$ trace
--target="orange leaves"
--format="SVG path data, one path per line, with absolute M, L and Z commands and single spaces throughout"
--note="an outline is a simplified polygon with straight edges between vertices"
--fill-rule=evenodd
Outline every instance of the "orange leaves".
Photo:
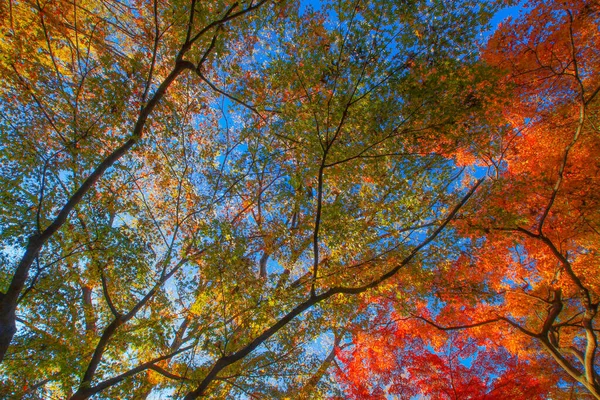
M 588 148 L 598 148 L 600 142 L 593 132 L 592 123 L 581 116 L 592 112 L 594 105 L 586 100 L 600 83 L 596 74 L 597 65 L 589 62 L 598 58 L 597 51 L 591 49 L 598 47 L 597 18 L 589 11 L 597 6 L 581 0 L 565 3 L 535 3 L 532 11 L 511 24 L 506 24 L 495 34 L 484 54 L 488 61 L 509 69 L 506 82 L 513 86 L 514 102 L 503 108 L 503 113 L 517 133 L 506 155 L 507 169 L 493 199 L 506 210 L 521 216 L 521 227 L 537 232 L 542 222 L 545 235 L 559 244 L 563 252 L 573 252 L 590 231 L 582 219 L 595 218 L 596 213 L 589 208 L 589 204 L 599 204 L 589 189 L 598 185 L 594 180 L 585 178 L 598 174 L 600 167 L 590 155 Z M 527 250 L 547 283 L 556 278 L 558 261 L 548 246 L 538 240 L 528 240 Z

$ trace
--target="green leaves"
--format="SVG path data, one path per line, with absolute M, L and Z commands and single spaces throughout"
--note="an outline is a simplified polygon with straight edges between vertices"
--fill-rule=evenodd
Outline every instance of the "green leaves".
M 325 3 L 317 10 L 285 2 L 90 2 L 62 2 L 49 6 L 12 2 L 20 22 L 1 25 L 13 37 L 3 42 L 2 70 L 11 83 L 2 93 L 2 180 L 5 184 L 0 218 L 3 252 L 9 263 L 2 272 L 2 290 L 12 295 L 2 298 L 0 342 L 8 349 L 1 373 L 18 388 L 9 395 L 118 398 L 133 393 L 141 398 L 157 393 L 194 397 L 284 396 L 286 391 L 305 386 L 292 378 L 320 371 L 313 338 L 326 336 L 360 315 L 356 294 L 385 281 L 410 262 L 413 276 L 431 279 L 427 258 L 455 240 L 451 229 L 439 234 L 470 195 L 456 182 L 464 176 L 456 166 L 458 155 L 474 155 L 487 118 L 479 113 L 487 95 L 486 69 L 476 64 L 473 37 L 494 6 L 487 4 L 420 2 Z M 32 38 L 21 51 L 36 55 L 16 67 L 10 59 L 17 35 Z M 423 282 L 407 279 L 403 295 L 424 292 Z M 41 232 L 44 240 L 25 249 L 28 240 Z M 308 386 L 319 389 L 324 370 Z M 10 326 L 19 328 L 13 346 Z

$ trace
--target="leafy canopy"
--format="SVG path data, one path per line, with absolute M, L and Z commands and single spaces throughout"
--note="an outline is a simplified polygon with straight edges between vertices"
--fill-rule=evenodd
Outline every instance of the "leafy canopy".
M 283 397 L 295 394 L 309 398 L 339 395 L 353 383 L 371 379 L 355 393 L 376 397 L 385 389 L 407 387 L 396 379 L 408 375 L 425 383 L 428 367 L 444 372 L 425 392 L 434 397 L 445 390 L 447 374 L 462 375 L 463 393 L 507 385 L 524 396 L 537 396 L 557 381 L 543 376 L 553 369 L 538 360 L 541 345 L 569 375 L 594 393 L 595 311 L 597 307 L 593 272 L 595 204 L 585 177 L 595 176 L 593 126 L 597 57 L 596 6 L 575 2 L 561 6 L 537 4 L 527 18 L 498 31 L 479 60 L 477 40 L 499 4 L 474 1 L 418 1 L 322 2 L 318 8 L 287 1 L 64 1 L 10 0 L 1 4 L 0 69 L 5 83 L 0 89 L 0 179 L 3 187 L 0 200 L 0 351 L 3 397 L 144 398 L 159 394 L 176 398 Z M 474 335 L 424 341 L 425 325 L 411 320 L 374 333 L 382 342 L 407 351 L 385 353 L 363 334 L 376 321 L 416 314 L 438 325 L 451 321 L 469 325 L 491 311 L 513 328 L 510 338 L 482 327 Z M 558 333 L 580 323 L 585 334 L 584 379 L 566 367 L 582 357 L 563 355 Z M 527 296 L 551 303 L 545 322 L 533 322 L 532 306 L 512 300 L 523 279 Z M 365 370 L 371 355 L 382 372 L 394 367 L 392 354 L 412 368 L 377 382 Z M 476 180 L 478 169 L 487 162 L 495 179 Z M 456 364 L 456 357 L 473 357 L 472 367 Z M 560 273 L 553 282 L 549 268 L 558 261 Z M 534 368 L 527 376 L 514 374 L 520 367 Z M 517 352 L 535 342 L 523 360 Z M 497 375 L 493 382 L 472 374 Z M 335 375 L 328 373 L 337 362 L 343 364 Z M 473 257 L 483 273 L 473 274 Z M 549 142 L 549 128 L 561 133 Z M 576 347 L 584 339 L 570 335 Z M 477 349 L 494 346 L 485 356 Z M 543 332 L 518 337 L 516 332 Z M 417 352 L 430 344 L 434 351 Z M 449 357 L 439 357 L 446 345 Z

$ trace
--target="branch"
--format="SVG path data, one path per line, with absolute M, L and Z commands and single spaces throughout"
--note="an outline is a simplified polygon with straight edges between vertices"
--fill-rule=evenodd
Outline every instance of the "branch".
M 177 380 L 189 380 L 189 378 L 184 377 L 173 374 L 156 365 L 150 365 L 148 368 L 170 379 Z
M 217 378 L 219 373 L 224 369 L 242 359 L 249 354 L 293 320 L 299 315 L 313 306 L 338 294 L 358 294 L 366 291 L 374 287 L 393 276 L 404 266 L 408 264 L 416 255 L 421 250 L 437 237 L 442 231 L 455 217 L 458 212 L 465 204 L 485 178 L 481 178 L 454 208 L 449 214 L 443 223 L 433 233 L 417 246 L 413 250 L 403 261 L 387 273 L 369 284 L 360 287 L 350 288 L 338 287 L 332 288 L 321 294 L 313 294 L 305 301 L 299 304 L 261 334 L 255 338 L 239 350 L 229 355 L 224 355 L 218 359 L 205 377 L 200 383 L 196 389 L 188 393 L 183 400 L 188 400 L 195 399 L 203 395 L 210 384 Z
M 534 338 L 538 338 L 540 336 L 539 335 L 522 327 L 522 326 L 506 317 L 498 317 L 520 331 L 526 335 Z
M 342 335 L 336 333 L 334 336 L 334 341 L 333 346 L 329 354 L 323 361 L 317 370 L 306 382 L 300 389 L 298 392 L 300 394 L 299 398 L 310 398 L 312 393 L 316 387 L 331 365 L 336 355 L 336 349 L 338 348 L 342 338 Z
M 542 344 L 550 353 L 555 360 L 572 378 L 581 383 L 582 383 L 582 376 L 580 372 L 551 344 L 547 338 L 541 336 L 540 340 Z
M 587 310 L 582 322 L 582 324 L 586 332 L 586 340 L 587 342 L 585 352 L 585 361 L 584 366 L 585 376 L 587 381 L 592 384 L 596 384 L 595 361 L 594 361 L 597 348 L 597 339 L 593 329 L 592 321 L 596 313 L 596 310 Z
M 317 205 L 313 235 L 313 268 L 311 290 L 311 296 L 315 296 L 315 286 L 318 275 L 319 255 L 319 234 L 322 210 L 323 191 L 324 179 L 323 175 L 325 162 L 329 147 L 326 147 L 324 151 L 323 158 L 318 173 L 317 201 Z
M 134 317 L 139 310 L 150 300 L 162 285 L 166 281 L 187 262 L 188 258 L 183 258 L 178 263 L 169 273 L 164 275 L 144 297 L 138 301 L 134 307 L 126 314 L 117 313 L 112 321 L 103 332 L 99 342 L 96 347 L 80 384 L 78 392 L 89 386 L 101 361 L 107 345 L 116 332 L 119 327 L 127 322 Z
M 147 119 L 172 83 L 185 68 L 179 62 L 159 87 L 151 99 L 142 110 L 139 115 L 130 138 L 106 157 L 85 180 L 62 208 L 51 224 L 41 233 L 30 237 L 25 251 L 16 269 L 6 293 L 1 297 L 0 304 L 0 353 L 0 361 L 2 360 L 16 330 L 14 318 L 17 301 L 27 279 L 31 265 L 44 245 L 65 223 L 69 215 L 107 170 L 129 151 L 133 146 L 141 140 L 143 132 Z
M 542 330 L 539 335 L 545 337 L 547 337 L 556 319 L 562 310 L 563 308 L 562 297 L 562 292 L 559 288 L 555 290 L 552 290 L 553 297 L 551 306 L 547 316 L 543 324 Z
M 485 325 L 503 320 L 503 319 L 499 317 L 470 324 L 460 325 L 445 327 L 437 324 L 432 321 L 421 316 L 417 315 L 411 313 L 410 315 L 414 318 L 421 320 L 434 327 L 439 330 L 445 331 L 462 330 Z
M 412 250 L 410 254 L 400 263 L 395 267 L 379 278 L 372 282 L 363 286 L 351 288 L 345 287 L 331 288 L 329 292 L 334 291 L 337 293 L 358 294 L 375 287 L 381 283 L 395 275 L 399 270 L 410 262 L 419 252 L 436 238 L 455 217 L 458 212 L 466 203 L 485 179 L 485 177 L 478 180 L 476 183 L 450 213 L 441 225 L 422 242 Z
M 196 346 L 196 343 L 190 345 L 144 363 L 126 372 L 104 381 L 94 386 L 84 389 L 80 387 L 78 391 L 71 396 L 69 400 L 81 400 L 86 399 L 93 395 L 98 393 L 114 385 L 131 376 L 148 369 L 154 369 L 156 363 L 165 360 L 169 359 Z M 185 378 L 172 375 L 178 377 L 172 379 L 185 379 Z M 162 368 L 160 368 L 163 372 Z
M 581 89 L 580 95 L 581 99 L 581 103 L 579 113 L 579 121 L 574 135 L 571 141 L 565 150 L 558 174 L 558 178 L 554 186 L 550 200 L 541 217 L 538 229 L 539 233 L 542 234 L 543 225 L 557 196 L 559 190 L 563 180 L 564 171 L 568 160 L 569 153 L 577 141 L 582 131 L 585 119 L 586 104 L 584 93 L 584 87 L 579 75 L 577 60 L 574 41 L 572 25 L 573 23 L 573 15 L 568 9 L 567 11 L 570 21 L 569 29 L 571 49 L 573 61 L 575 77 Z M 592 96 L 588 101 L 594 97 Z
M 254 113 L 259 116 L 262 120 L 266 120 L 264 116 L 253 106 L 234 96 L 220 89 L 216 86 L 201 73 L 199 69 L 195 69 L 196 74 L 200 77 L 200 79 L 210 86 L 213 90 L 221 94 L 231 100 L 241 105 Z
M 193 27 L 195 11 L 195 6 L 196 0 L 191 0 L 190 15 L 188 23 L 188 27 L 187 29 L 185 43 L 191 42 L 190 41 L 191 35 Z
M 108 291 L 108 287 L 105 275 L 104 274 L 103 270 L 100 270 L 100 274 L 103 293 L 103 294 L 111 312 L 116 319 L 121 318 L 122 314 L 117 311 L 112 301 Z
M 237 2 L 231 5 L 226 11 L 224 15 L 221 19 L 214 21 L 210 23 L 203 28 L 195 35 L 190 39 L 185 42 L 180 51 L 177 57 L 178 62 L 182 60 L 183 56 L 199 38 L 212 29 L 234 19 L 244 15 L 260 7 L 264 4 L 270 0 L 262 0 L 255 4 L 247 8 L 236 13 L 232 13 L 235 8 L 240 4 Z M 191 30 L 191 22 L 193 22 L 193 13 L 190 17 L 190 24 L 188 28 Z

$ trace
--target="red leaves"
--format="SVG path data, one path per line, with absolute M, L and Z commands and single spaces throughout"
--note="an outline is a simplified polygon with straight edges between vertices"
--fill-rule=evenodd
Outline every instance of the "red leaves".
M 470 335 L 456 332 L 448 334 L 427 327 L 425 323 L 416 319 L 399 320 L 383 328 L 376 328 L 367 334 L 358 332 L 354 335 L 352 347 L 337 354 L 344 367 L 336 372 L 336 377 L 342 384 L 348 397 L 356 399 L 387 398 L 394 396 L 402 399 L 420 395 L 438 399 L 543 399 L 552 390 L 550 384 L 555 383 L 554 378 L 541 378 L 536 375 L 534 366 L 487 340 L 478 340 Z

